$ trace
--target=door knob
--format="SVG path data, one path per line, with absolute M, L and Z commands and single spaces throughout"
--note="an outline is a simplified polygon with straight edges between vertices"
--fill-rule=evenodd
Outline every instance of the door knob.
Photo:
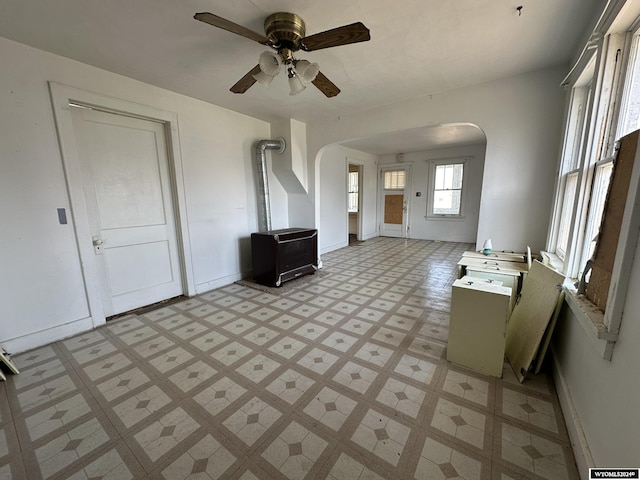
M 104 241 L 99 237 L 93 237 L 92 241 L 94 248 L 94 253 L 98 255 L 102 255 L 103 251 L 103 245 Z

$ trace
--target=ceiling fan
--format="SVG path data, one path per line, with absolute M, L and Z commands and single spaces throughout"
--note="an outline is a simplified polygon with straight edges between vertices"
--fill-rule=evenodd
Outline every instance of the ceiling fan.
M 241 94 L 247 91 L 254 83 L 259 82 L 268 86 L 284 65 L 289 81 L 290 95 L 294 95 L 305 89 L 307 84 L 312 83 L 327 97 L 334 97 L 340 93 L 340 89 L 324 75 L 320 72 L 318 64 L 295 58 L 293 54 L 299 50 L 307 52 L 371 40 L 369 30 L 360 22 L 339 27 L 306 37 L 305 23 L 302 18 L 293 13 L 279 12 L 268 16 L 264 21 L 265 36 L 240 25 L 208 12 L 194 14 L 195 19 L 239 35 L 272 48 L 276 52 L 266 51 L 261 54 L 259 63 L 230 88 L 231 92 Z

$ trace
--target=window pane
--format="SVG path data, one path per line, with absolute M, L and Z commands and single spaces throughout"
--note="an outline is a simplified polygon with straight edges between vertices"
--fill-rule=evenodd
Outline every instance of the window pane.
M 463 169 L 463 164 L 451 164 L 449 165 L 437 165 L 435 175 L 435 189 L 439 190 L 462 189 Z
M 463 171 L 463 164 L 455 164 L 451 165 L 452 169 L 452 189 L 462 189 Z
M 441 167 L 443 166 L 436 166 L 435 179 L 435 184 L 434 188 L 437 190 L 444 190 L 445 188 L 444 172 L 444 168 Z
M 621 121 L 621 130 L 619 136 L 624 136 L 640 127 L 640 50 L 639 46 L 640 40 L 640 36 L 634 36 L 631 56 L 629 62 L 628 76 L 626 82 L 626 96 L 622 110 L 623 114 Z
M 358 211 L 358 193 L 349 193 L 348 196 L 348 212 L 353 213 L 357 213 Z
M 556 252 L 560 258 L 564 259 L 568 244 L 574 201 L 576 191 L 578 176 L 578 172 L 573 172 L 575 173 L 568 174 L 566 179 L 562 205 L 561 218 L 560 222 Z
M 597 241 L 597 237 L 599 233 L 607 194 L 613 168 L 613 162 L 609 162 L 604 165 L 600 166 L 596 171 L 590 206 L 590 216 L 586 234 L 587 246 L 583 260 L 582 265 L 593 255 Z
M 349 172 L 349 179 L 348 192 L 352 193 L 357 192 L 358 192 L 358 172 Z
M 405 189 L 405 173 L 404 169 L 399 171 L 386 171 L 384 177 L 384 189 Z
M 437 215 L 458 215 L 460 212 L 460 208 L 461 190 L 434 190 L 433 213 Z

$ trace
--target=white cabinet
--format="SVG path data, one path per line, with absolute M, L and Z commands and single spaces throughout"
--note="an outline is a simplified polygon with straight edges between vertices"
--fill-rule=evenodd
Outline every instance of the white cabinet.
M 492 376 L 501 377 L 503 366 L 505 347 L 505 336 L 510 313 L 511 288 L 487 280 L 465 276 L 455 281 L 452 287 L 451 308 L 447 354 L 447 360 L 452 362 Z

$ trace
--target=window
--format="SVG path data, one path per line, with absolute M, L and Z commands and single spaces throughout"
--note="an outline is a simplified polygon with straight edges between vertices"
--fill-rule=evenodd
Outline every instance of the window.
M 586 114 L 592 91 L 592 78 L 594 74 L 595 59 L 592 59 L 579 81 L 581 85 L 573 88 L 571 98 L 568 122 L 567 123 L 560 175 L 558 184 L 559 190 L 557 197 L 557 209 L 555 251 L 556 255 L 567 264 L 567 253 L 570 249 L 570 240 L 578 195 L 578 185 L 581 178 L 581 159 L 587 143 L 586 133 L 589 118 Z
M 427 216 L 442 217 L 458 217 L 462 215 L 463 193 L 464 161 L 458 159 L 450 161 L 434 161 L 430 163 L 430 184 Z
M 557 187 L 555 213 L 552 225 L 551 250 L 563 263 L 563 271 L 569 278 L 579 278 L 596 245 L 594 240 L 598 235 L 608 184 L 616 137 L 619 99 L 622 90 L 624 34 L 607 35 L 596 53 L 591 58 L 573 86 Z
M 359 171 L 348 171 L 348 213 L 357 213 L 359 210 L 358 200 L 359 184 Z
M 618 241 L 610 238 L 595 251 L 600 233 L 610 234 L 613 230 L 601 231 L 603 219 L 608 222 L 617 217 L 617 213 L 610 217 L 609 208 L 605 214 L 605 205 L 614 173 L 617 140 L 640 128 L 640 33 L 637 29 L 633 34 L 625 32 L 610 33 L 588 44 L 574 69 L 568 74 L 572 90 L 565 128 L 565 137 L 557 180 L 555 202 L 547 248 L 561 260 L 563 271 L 573 283 L 582 276 L 587 261 L 597 255 L 596 263 L 605 260 L 613 264 L 610 288 L 602 282 L 603 276 L 591 287 L 596 286 L 595 297 L 590 296 L 588 286 L 585 297 L 578 296 L 570 288 L 567 301 L 579 320 L 585 323 L 586 329 L 603 357 L 609 359 L 619 331 L 628 281 L 628 270 L 624 268 L 634 252 L 640 218 L 640 209 L 631 205 L 623 206 L 625 218 Z M 621 168 L 630 168 L 628 152 L 618 160 Z M 632 197 L 640 188 L 636 178 L 635 184 L 629 186 Z M 597 314 L 596 304 L 605 311 Z M 589 298 L 595 298 L 591 304 Z
M 384 171 L 384 190 L 393 190 L 397 189 L 400 190 L 405 188 L 405 170 L 399 170 L 395 171 Z

